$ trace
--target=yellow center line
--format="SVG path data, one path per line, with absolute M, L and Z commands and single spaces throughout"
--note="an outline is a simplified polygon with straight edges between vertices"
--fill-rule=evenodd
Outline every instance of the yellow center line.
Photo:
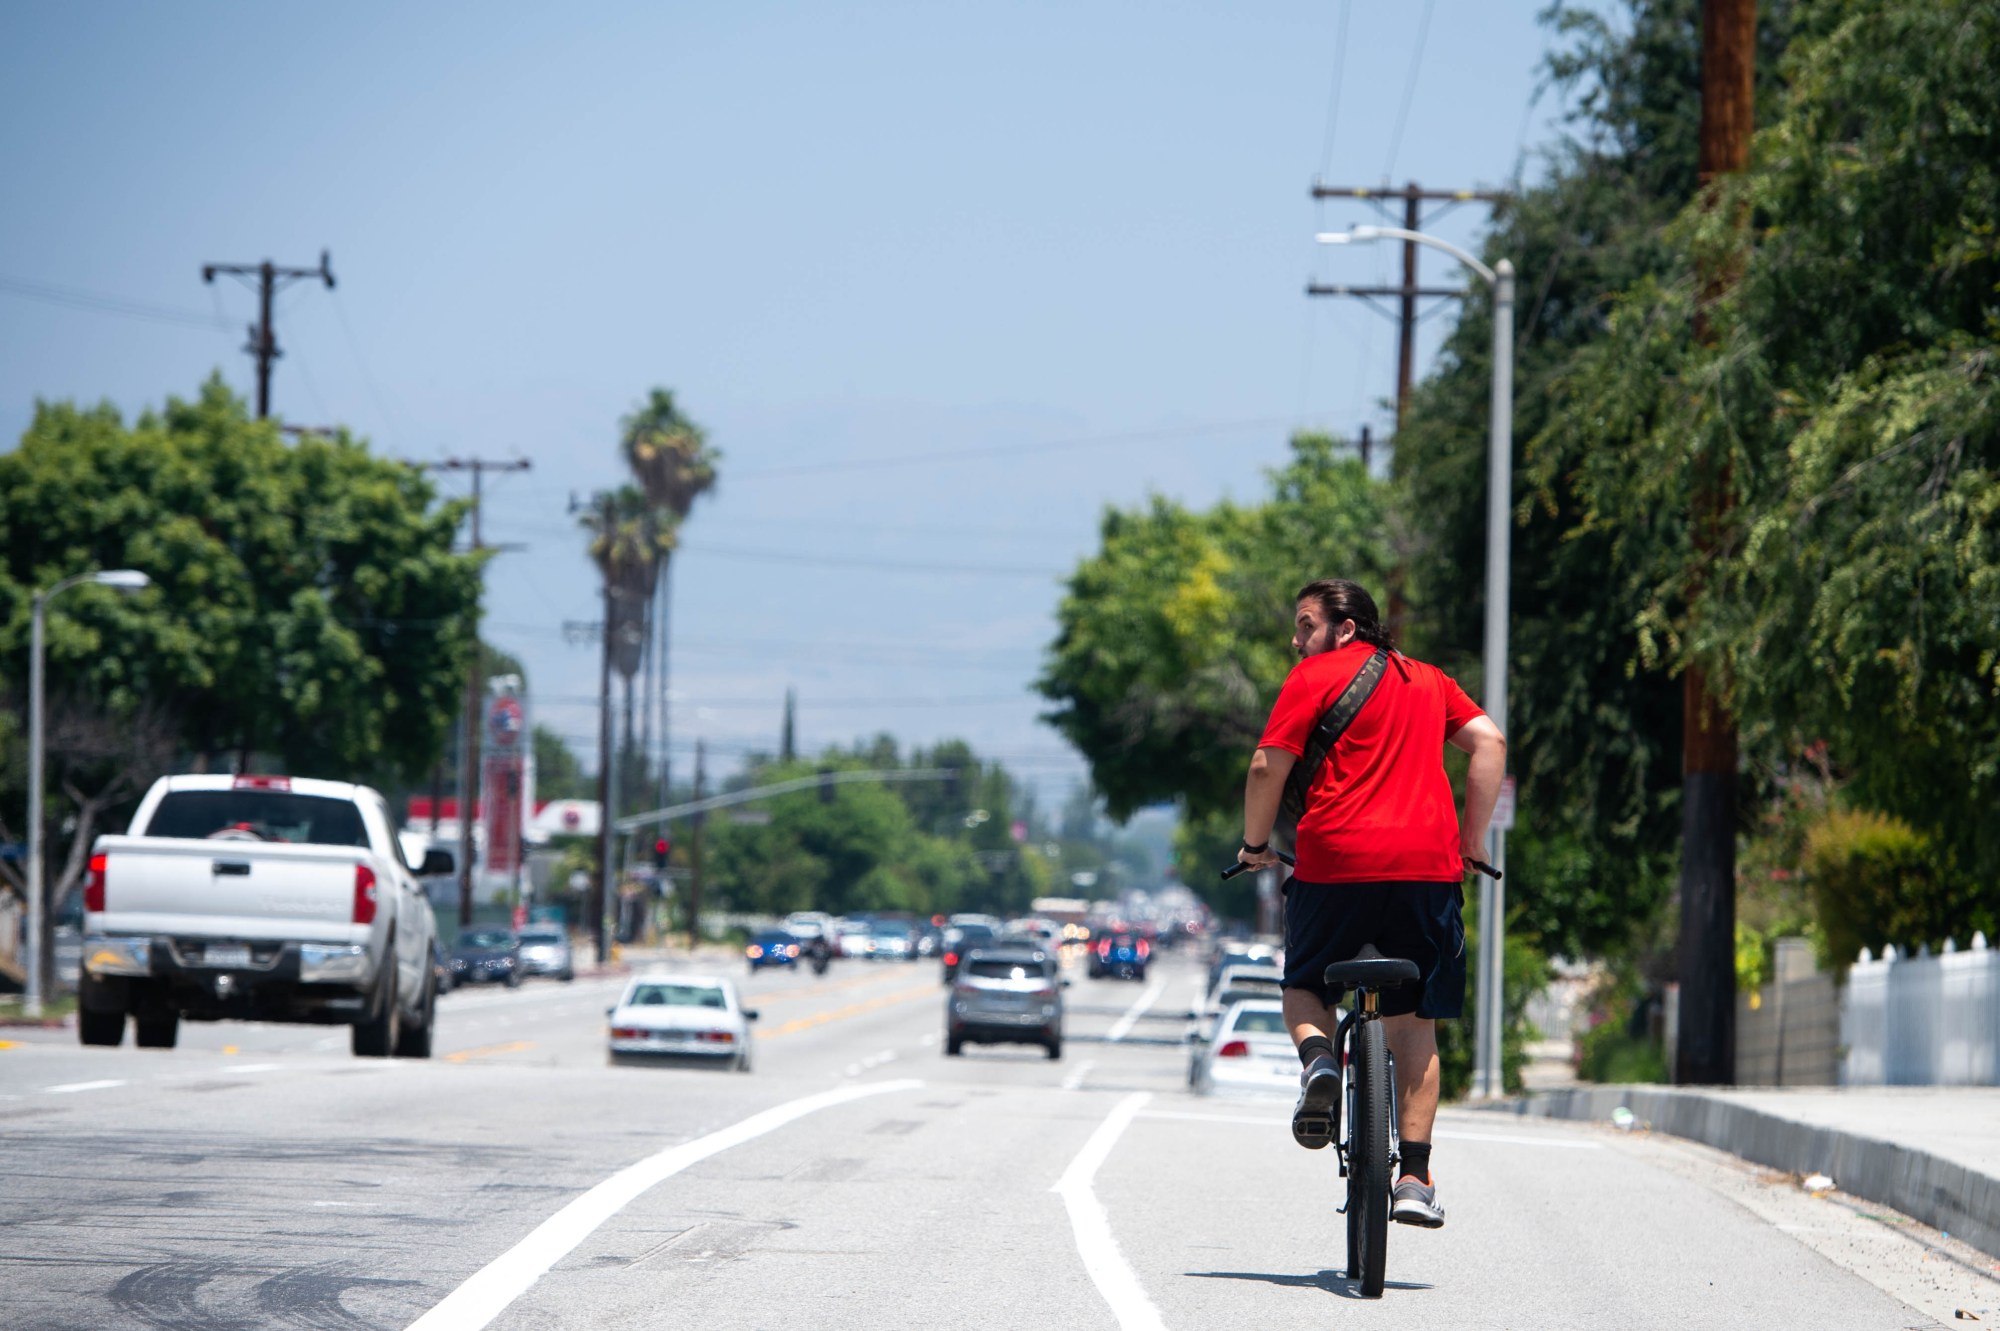
M 9 1040 L 0 1040 L 0 1050 L 10 1049 L 15 1048 L 20 1046 L 20 1042 Z
M 795 1033 L 928 995 L 934 997 L 939 995 L 939 987 L 931 983 L 855 1003 L 844 1007 L 797 1018 L 776 1027 L 758 1029 L 755 1033 L 757 1039 L 769 1039 Z
M 503 1043 L 481 1046 L 444 1055 L 442 1061 L 457 1062 L 464 1062 L 474 1058 L 480 1058 L 527 1051 L 535 1047 L 535 1041 L 512 1041 Z
M 746 1002 L 765 1004 L 819 997 L 833 993 L 880 983 L 891 976 L 877 974 L 856 976 L 846 980 L 823 982 L 810 988 L 790 991 L 770 991 L 744 992 L 742 996 Z

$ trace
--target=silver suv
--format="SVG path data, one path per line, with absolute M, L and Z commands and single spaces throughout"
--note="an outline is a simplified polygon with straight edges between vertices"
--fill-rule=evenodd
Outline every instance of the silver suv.
M 1010 947 L 973 950 L 962 959 L 947 999 L 945 1053 L 960 1056 L 964 1043 L 1027 1043 L 1043 1045 L 1050 1059 L 1060 1059 L 1064 1005 L 1061 991 L 1070 981 L 1059 978 L 1056 957 L 1037 948 Z
M 530 925 L 519 930 L 520 968 L 524 975 L 551 975 L 565 982 L 572 981 L 575 976 L 572 948 L 562 927 Z

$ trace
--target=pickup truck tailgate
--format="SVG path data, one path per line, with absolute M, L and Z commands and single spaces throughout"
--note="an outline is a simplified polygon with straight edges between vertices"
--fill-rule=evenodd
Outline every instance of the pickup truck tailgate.
M 358 868 L 369 860 L 366 848 L 257 842 L 109 836 L 98 843 L 97 851 L 104 856 L 104 910 L 91 916 L 89 928 L 111 932 L 333 942 L 362 941 L 370 927 L 352 924 Z

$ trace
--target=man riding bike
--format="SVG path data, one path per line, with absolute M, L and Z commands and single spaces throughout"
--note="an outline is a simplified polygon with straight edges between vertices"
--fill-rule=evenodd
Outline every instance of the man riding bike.
M 1365 944 L 1419 966 L 1419 984 L 1382 993 L 1383 1024 L 1396 1069 L 1402 1173 L 1394 1186 L 1393 1219 L 1434 1229 L 1445 1222 L 1430 1169 L 1432 1130 L 1440 1092 L 1435 1020 L 1462 1016 L 1466 973 L 1461 884 L 1468 864 L 1483 859 L 1485 836 L 1504 774 L 1506 742 L 1498 728 L 1443 671 L 1394 653 L 1372 597 L 1354 582 L 1334 579 L 1311 582 L 1296 595 L 1292 647 L 1301 659 L 1284 684 L 1248 770 L 1241 862 L 1260 868 L 1280 863 L 1269 843 L 1288 779 L 1322 717 L 1380 649 L 1387 665 L 1311 778 L 1296 834 L 1296 866 L 1286 890 L 1283 1014 L 1304 1065 L 1292 1131 L 1300 1144 L 1316 1150 L 1329 1142 L 1340 1083 L 1331 1038 L 1339 994 L 1326 991 L 1322 978 L 1327 964 L 1352 958 Z M 1442 754 L 1445 742 L 1470 754 L 1463 820 L 1456 812 Z

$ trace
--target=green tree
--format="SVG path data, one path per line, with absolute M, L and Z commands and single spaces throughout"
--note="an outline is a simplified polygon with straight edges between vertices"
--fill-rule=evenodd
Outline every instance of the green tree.
M 579 759 L 560 735 L 545 725 L 538 723 L 532 729 L 532 742 L 536 773 L 536 790 L 538 798 L 549 800 L 595 798 L 595 780 L 586 775 Z
M 66 575 L 94 568 L 133 567 L 152 575 L 152 588 L 129 598 L 86 587 L 67 593 L 49 614 L 52 823 L 77 818 L 56 891 L 72 885 L 97 820 L 164 770 L 246 764 L 260 757 L 288 771 L 391 783 L 427 770 L 457 714 L 479 584 L 477 559 L 451 553 L 462 505 L 439 504 L 427 479 L 412 466 L 371 456 L 364 444 L 344 434 L 286 444 L 272 423 L 254 421 L 217 378 L 192 401 L 173 400 L 127 427 L 113 408 L 41 403 L 18 448 L 0 457 L 0 682 L 13 706 L 24 705 L 31 596 Z
M 1670 669 L 1698 660 L 1728 693 L 1753 769 L 1775 769 L 1812 742 L 1823 739 L 1853 798 L 1934 837 L 1963 873 L 1991 883 L 2000 867 L 2000 834 L 1986 815 L 2000 789 L 2000 662 L 1993 625 L 2000 622 L 2000 413 L 1994 395 L 2000 262 L 2000 99 L 1985 58 L 2000 35 L 2000 13 L 1972 1 L 1831 0 L 1804 7 L 1781 69 L 1786 91 L 1776 115 L 1754 141 L 1750 169 L 1683 213 L 1667 232 L 1675 262 L 1617 296 L 1603 336 L 1577 353 L 1552 384 L 1554 410 L 1530 447 L 1538 496 L 1573 516 L 1568 533 L 1608 538 L 1610 578 L 1643 594 L 1633 621 L 1642 666 Z M 1689 493 L 1706 484 L 1729 497 L 1704 562 L 1694 560 L 1684 520 Z M 1735 273 L 1735 284 L 1712 296 L 1697 286 L 1696 272 Z

